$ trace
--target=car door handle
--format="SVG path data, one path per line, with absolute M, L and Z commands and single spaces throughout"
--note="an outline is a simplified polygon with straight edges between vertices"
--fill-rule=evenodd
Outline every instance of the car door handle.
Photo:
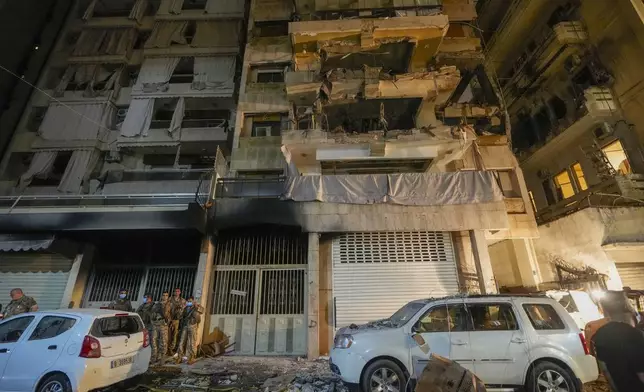
M 512 338 L 511 341 L 513 343 L 522 344 L 527 342 L 527 340 L 522 338 Z
M 467 345 L 467 342 L 459 340 L 455 341 L 452 341 L 451 343 L 452 345 L 461 346 Z
M 0 353 L 10 353 L 10 350 L 6 348 L 2 348 L 4 349 L 0 349 Z
M 50 350 L 55 350 L 57 349 L 57 345 L 51 345 L 47 348 Z

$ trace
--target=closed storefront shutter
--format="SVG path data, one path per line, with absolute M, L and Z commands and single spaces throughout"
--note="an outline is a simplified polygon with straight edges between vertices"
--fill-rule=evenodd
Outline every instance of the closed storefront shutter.
M 0 303 L 4 308 L 10 301 L 9 291 L 14 288 L 21 288 L 25 295 L 32 297 L 37 301 L 40 310 L 50 310 L 59 309 L 69 277 L 69 273 L 73 260 L 56 254 L 21 252 L 0 254 Z
M 617 269 L 622 281 L 623 286 L 628 287 L 635 290 L 644 290 L 644 263 L 616 263 Z
M 348 233 L 333 239 L 333 290 L 335 314 L 335 327 L 339 328 L 353 323 L 360 324 L 389 317 L 404 304 L 413 300 L 431 297 L 440 297 L 458 293 L 458 275 L 450 232 L 382 232 L 380 233 Z

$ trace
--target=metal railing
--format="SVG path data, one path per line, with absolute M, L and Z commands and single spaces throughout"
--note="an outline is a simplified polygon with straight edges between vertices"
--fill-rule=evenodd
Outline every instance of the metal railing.
M 186 205 L 194 202 L 197 196 L 207 196 L 207 193 L 201 192 L 194 192 L 192 193 L 154 194 L 125 194 L 103 195 L 31 195 L 9 196 L 0 196 L 0 208 L 8 208 L 10 209 L 21 208 L 75 207 L 80 208 L 103 207 L 132 206 Z
M 285 177 L 262 179 L 238 178 L 221 178 L 217 180 L 215 194 L 215 198 L 277 198 L 282 195 L 284 189 Z

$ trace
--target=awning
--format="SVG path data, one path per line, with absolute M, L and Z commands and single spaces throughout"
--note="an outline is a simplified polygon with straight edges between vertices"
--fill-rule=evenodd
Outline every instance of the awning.
M 53 243 L 55 239 L 54 235 L 48 234 L 0 234 L 0 252 L 36 251 L 47 250 Z

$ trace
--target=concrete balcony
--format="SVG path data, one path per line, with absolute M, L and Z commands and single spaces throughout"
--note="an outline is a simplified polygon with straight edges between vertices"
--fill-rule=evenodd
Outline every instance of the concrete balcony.
M 230 83 L 224 84 L 215 88 L 211 88 L 200 90 L 193 89 L 191 83 L 169 83 L 167 91 L 162 91 L 144 92 L 138 84 L 133 87 L 128 89 L 122 88 L 121 95 L 126 96 L 130 95 L 131 96 L 162 98 L 166 97 L 171 98 L 180 96 L 187 97 L 200 97 L 223 98 L 233 97 L 234 89 L 234 82 L 230 79 Z
M 249 42 L 246 46 L 245 55 L 245 61 L 252 65 L 268 64 L 273 63 L 281 63 L 290 62 L 292 59 L 292 50 L 291 41 L 289 36 L 282 36 L 278 37 L 259 37 L 251 38 Z
M 526 151 L 520 152 L 519 157 L 522 166 L 531 166 L 543 159 L 549 159 L 560 152 L 558 146 L 563 146 L 568 145 L 581 137 L 603 123 L 607 121 L 615 120 L 619 114 L 616 103 L 610 89 L 599 87 L 592 87 L 585 90 L 583 94 L 583 103 L 577 112 L 572 117 L 563 119 L 558 123 L 553 126 L 550 135 L 544 143 L 536 144 Z
M 333 63 L 332 68 L 342 68 L 342 62 L 361 62 L 372 57 L 371 63 L 363 62 L 374 67 L 378 62 L 399 61 L 392 68 L 400 72 L 410 64 L 411 71 L 426 70 L 427 64 L 436 53 L 449 27 L 449 19 L 447 15 L 434 15 L 430 16 L 417 16 L 371 19 L 351 19 L 293 22 L 288 25 L 294 50 L 296 70 L 311 69 L 311 65 L 319 62 L 318 58 L 320 50 L 326 53 L 326 63 Z M 378 53 L 376 62 L 369 53 Z
M 562 69 L 565 63 L 571 56 L 581 54 L 585 51 L 588 41 L 588 34 L 582 23 L 578 21 L 568 21 L 559 23 L 552 28 L 548 27 L 543 31 L 541 36 L 536 38 L 534 42 L 542 42 L 529 54 L 523 57 L 515 65 L 516 72 L 504 87 L 506 91 L 506 101 L 509 107 L 530 88 L 548 80 Z
M 284 83 L 250 83 L 244 86 L 244 91 L 240 94 L 238 110 L 249 112 L 288 112 L 291 107 L 286 94 Z
M 223 127 L 203 127 L 192 126 L 189 124 L 190 120 L 186 120 L 182 129 L 176 133 L 177 139 L 169 134 L 167 129 L 150 129 L 147 136 L 131 137 L 118 136 L 116 142 L 118 147 L 140 147 L 163 146 L 174 146 L 181 143 L 192 142 L 201 142 L 208 143 L 212 142 L 223 143 L 227 141 L 227 129 Z
M 583 209 L 591 207 L 599 207 L 603 206 L 610 207 L 636 205 L 641 205 L 640 201 L 644 199 L 644 175 L 636 174 L 631 174 L 627 175 L 618 175 L 613 178 L 604 181 L 559 202 L 537 211 L 536 217 L 539 224 L 544 224 Z
M 283 170 L 285 166 L 285 162 L 284 157 L 281 151 L 281 138 L 278 136 L 268 136 L 264 137 L 240 137 L 238 147 L 233 149 L 230 165 L 230 170 L 235 171 L 255 171 L 278 170 Z

